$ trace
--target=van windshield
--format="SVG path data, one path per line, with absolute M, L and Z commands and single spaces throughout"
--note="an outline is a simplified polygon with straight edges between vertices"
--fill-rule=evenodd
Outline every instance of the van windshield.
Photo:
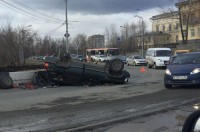
M 159 57 L 171 56 L 171 51 L 169 50 L 157 50 L 156 53 L 157 54 L 154 56 Z

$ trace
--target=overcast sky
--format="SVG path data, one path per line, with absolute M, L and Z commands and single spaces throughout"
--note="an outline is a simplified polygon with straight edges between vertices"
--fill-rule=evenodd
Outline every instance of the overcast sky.
M 174 7 L 174 2 L 170 2 L 173 0 L 68 0 L 68 10 L 69 28 L 69 32 L 72 37 L 79 33 L 83 33 L 87 35 L 100 34 L 104 34 L 105 28 L 107 26 L 114 23 L 117 27 L 119 31 L 121 25 L 125 23 L 137 22 L 139 18 L 135 18 L 134 15 L 139 15 L 144 18 L 144 20 L 148 22 L 148 29 L 151 30 L 151 23 L 149 20 L 151 16 L 156 15 L 162 12 L 162 8 Z M 13 26 L 22 25 L 32 25 L 32 27 L 29 27 L 39 32 L 42 36 L 47 35 L 58 37 L 63 37 L 65 30 L 65 25 L 56 30 L 56 28 L 60 26 L 62 22 L 60 23 L 49 23 L 49 20 L 54 21 L 58 21 L 53 19 L 54 18 L 61 20 L 65 20 L 65 4 L 64 0 L 2 0 L 0 3 L 0 24 L 2 25 L 8 22 L 11 22 Z M 26 9 L 21 7 L 24 5 L 17 5 L 17 1 L 18 2 L 22 3 L 32 8 L 40 11 L 49 15 L 44 18 L 44 14 L 38 17 L 38 13 L 34 13 L 29 10 L 26 10 L 30 8 L 24 6 Z M 34 15 L 34 16 L 30 17 L 30 14 Z M 72 21 L 78 21 L 76 22 L 70 22 Z M 27 15 L 26 13 L 31 13 Z M 37 17 L 37 20 L 34 18 Z M 19 10 L 23 9 L 23 11 Z

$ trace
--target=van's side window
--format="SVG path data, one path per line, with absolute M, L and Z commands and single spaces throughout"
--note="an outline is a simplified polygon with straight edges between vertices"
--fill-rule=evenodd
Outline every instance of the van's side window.
M 149 55 L 150 56 L 152 56 L 153 51 L 151 49 Z

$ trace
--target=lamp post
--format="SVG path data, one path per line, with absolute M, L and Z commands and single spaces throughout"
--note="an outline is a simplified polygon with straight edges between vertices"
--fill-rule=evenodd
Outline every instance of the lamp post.
M 125 29 L 126 33 L 126 37 L 125 35 L 126 41 L 125 41 L 127 44 L 128 36 L 128 31 L 127 27 L 123 26 L 120 26 L 120 27 Z M 124 46 L 122 46 L 123 52 L 125 52 L 124 50 Z M 124 54 L 125 54 L 126 53 L 124 53 Z
M 142 57 L 144 57 L 144 22 L 143 17 L 136 15 L 134 16 L 142 20 Z

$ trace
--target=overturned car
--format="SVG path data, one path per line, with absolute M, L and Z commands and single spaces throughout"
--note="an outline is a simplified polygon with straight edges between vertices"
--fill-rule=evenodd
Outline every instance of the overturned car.
M 66 56 L 59 58 L 51 58 L 46 60 L 45 63 L 45 69 L 47 70 L 50 81 L 60 85 L 93 85 L 103 83 L 123 84 L 127 82 L 128 82 L 128 78 L 130 78 L 130 74 L 126 71 L 122 69 L 124 69 L 124 64 L 121 60 L 117 59 L 115 59 L 109 62 L 104 65 L 98 65 L 91 63 L 82 62 L 73 60 L 71 59 L 70 55 L 66 55 Z

